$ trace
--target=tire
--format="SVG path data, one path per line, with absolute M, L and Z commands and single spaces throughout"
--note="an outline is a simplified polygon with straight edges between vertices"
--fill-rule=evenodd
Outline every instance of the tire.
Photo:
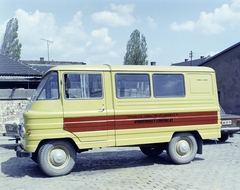
M 146 155 L 150 157 L 156 157 L 160 155 L 163 151 L 163 148 L 160 146 L 152 146 L 154 147 L 146 146 L 142 146 L 144 147 L 140 147 L 140 150 Z
M 58 140 L 54 141 L 50 141 L 46 143 L 41 146 L 38 152 L 38 163 L 41 170 L 47 175 L 52 177 L 65 175 L 69 174 L 72 170 L 75 164 L 76 160 L 76 151 L 72 145 L 68 142 L 63 140 Z
M 196 155 L 198 147 L 197 144 L 195 137 L 190 133 L 176 133 L 168 144 L 167 151 L 167 153 L 171 160 L 176 164 L 185 164 L 189 163 L 193 160 Z
M 229 136 L 228 133 L 222 133 L 220 138 L 217 139 L 221 142 L 224 142 L 228 140 Z

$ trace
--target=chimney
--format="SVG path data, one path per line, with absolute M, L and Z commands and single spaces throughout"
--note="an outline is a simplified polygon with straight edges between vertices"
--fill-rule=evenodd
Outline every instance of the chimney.
M 185 59 L 185 62 L 189 61 L 187 60 L 189 59 Z
M 156 62 L 151 62 L 151 66 L 156 66 Z
M 203 59 L 204 57 L 205 56 L 200 56 L 200 59 Z

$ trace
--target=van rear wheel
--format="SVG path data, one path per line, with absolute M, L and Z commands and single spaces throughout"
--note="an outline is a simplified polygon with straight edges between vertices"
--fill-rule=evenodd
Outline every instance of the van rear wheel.
M 198 147 L 197 144 L 195 137 L 190 133 L 176 133 L 168 144 L 167 151 L 167 153 L 168 155 L 173 162 L 177 164 L 185 164 L 189 163 L 193 160 L 196 155 Z
M 74 147 L 67 141 L 61 140 L 55 140 L 57 141 L 52 140 L 54 141 L 49 141 L 41 146 L 38 152 L 38 163 L 40 168 L 43 172 L 49 176 L 60 176 L 65 175 L 70 173 L 74 166 L 76 161 L 76 151 Z
M 159 156 L 163 151 L 163 148 L 160 146 L 151 146 L 153 147 L 149 146 L 143 146 L 139 148 L 141 149 L 140 150 L 146 155 L 150 157 L 155 157 Z

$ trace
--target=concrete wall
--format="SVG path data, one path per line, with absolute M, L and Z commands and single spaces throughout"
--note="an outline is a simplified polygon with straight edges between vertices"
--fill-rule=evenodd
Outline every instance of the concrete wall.
M 31 89 L 15 89 L 14 91 L 11 89 L 0 89 L 0 133 L 6 132 L 5 131 L 4 123 L 11 120 L 15 120 L 19 118 L 19 115 L 23 112 L 26 107 L 28 102 L 27 98 L 29 98 L 31 97 L 35 90 Z
M 35 90 L 36 89 L 0 89 L 0 100 L 3 99 L 23 99 L 30 98 L 33 94 Z
M 19 116 L 24 110 L 25 109 L 28 102 L 28 100 L 0 100 L 0 133 L 6 132 L 5 131 L 4 123 L 11 120 L 15 120 L 19 118 Z

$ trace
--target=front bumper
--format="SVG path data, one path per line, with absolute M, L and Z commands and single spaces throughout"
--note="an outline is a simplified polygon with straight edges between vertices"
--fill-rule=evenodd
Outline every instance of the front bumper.
M 11 140 L 15 140 L 17 144 L 19 140 L 20 142 L 20 138 L 18 134 L 14 133 L 4 132 L 6 133 L 1 134 L 6 137 L 10 137 L 14 139 L 8 139 Z
M 235 133 L 239 131 L 240 131 L 240 127 L 229 127 L 225 126 L 223 127 L 222 125 L 221 130 L 221 132 L 224 133 L 229 133 L 230 134 Z
M 14 132 L 4 132 L 2 135 L 7 137 L 18 138 L 20 139 L 19 134 Z
M 16 156 L 19 157 L 32 157 L 32 153 L 31 152 L 27 152 L 20 146 L 22 145 L 16 145 L 14 149 L 15 149 L 16 153 Z

